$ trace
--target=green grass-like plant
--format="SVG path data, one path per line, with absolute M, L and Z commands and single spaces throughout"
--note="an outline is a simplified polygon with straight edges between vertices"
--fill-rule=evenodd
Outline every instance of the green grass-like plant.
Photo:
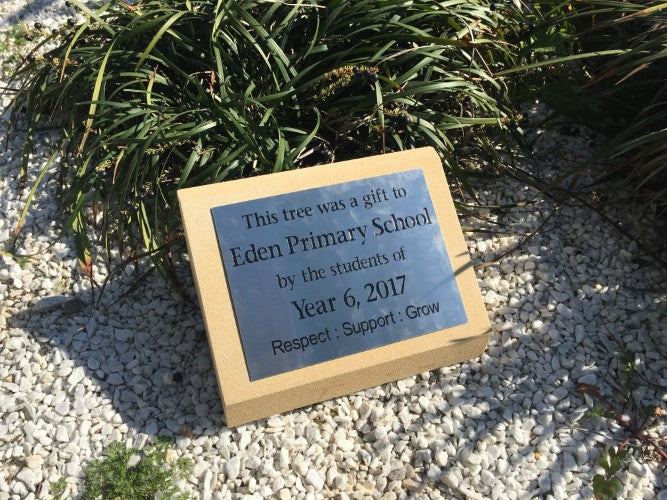
M 166 464 L 165 459 L 165 454 L 169 448 L 169 441 L 160 440 L 155 445 L 148 448 L 142 452 L 132 448 L 127 448 L 123 442 L 113 442 L 106 448 L 106 458 L 93 460 L 85 469 L 84 489 L 81 499 L 86 500 L 109 499 L 127 499 L 146 500 L 158 497 L 164 499 L 183 499 L 188 498 L 187 494 L 180 492 L 175 482 L 188 474 L 192 466 L 191 460 L 179 458 L 172 464 Z M 141 455 L 136 464 L 130 466 L 130 460 L 133 455 Z
M 539 59 L 522 65 L 526 60 L 500 74 L 527 75 L 539 68 L 541 78 L 533 78 L 531 84 L 539 83 L 532 93 L 552 105 L 559 117 L 595 129 L 608 137 L 588 160 L 563 173 L 561 180 L 588 170 L 596 181 L 611 181 L 607 189 L 619 195 L 625 207 L 629 209 L 634 226 L 634 236 L 642 239 L 650 232 L 642 221 L 648 210 L 655 220 L 664 220 L 667 208 L 667 2 L 657 0 L 629 1 L 605 0 L 583 0 L 575 2 L 541 2 L 536 5 L 536 25 L 531 42 L 525 44 L 526 49 L 535 52 L 535 47 L 548 47 L 549 51 Z
M 191 0 L 183 2 L 152 0 L 129 3 L 110 0 L 94 11 L 74 0 L 87 21 L 42 40 L 40 47 L 55 43 L 55 49 L 36 53 L 16 72 L 15 81 L 23 83 L 13 100 L 13 125 L 27 130 L 21 179 L 25 187 L 35 131 L 44 124 L 62 131 L 65 141 L 30 186 L 35 190 L 45 170 L 57 162 L 60 166 L 61 200 L 67 215 L 66 228 L 74 230 L 81 267 L 91 274 L 90 235 L 99 236 L 107 249 L 125 244 L 126 255 L 148 252 L 162 269 L 169 271 L 168 252 L 161 252 L 180 237 L 175 191 L 181 188 L 425 145 L 435 146 L 452 174 L 466 188 L 463 158 L 483 160 L 492 148 L 484 131 L 509 121 L 504 81 L 492 73 L 510 63 L 509 46 L 505 41 L 516 12 L 493 12 L 488 4 L 457 0 L 443 2 L 378 0 L 314 2 Z

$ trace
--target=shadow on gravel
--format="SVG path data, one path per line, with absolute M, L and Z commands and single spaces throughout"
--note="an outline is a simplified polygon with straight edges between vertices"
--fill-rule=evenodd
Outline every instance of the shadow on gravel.
M 68 315 L 59 308 L 52 312 L 36 313 L 29 309 L 20 312 L 9 319 L 8 328 L 24 328 L 43 346 L 40 351 L 54 350 L 51 356 L 56 383 L 69 394 L 70 416 L 88 414 L 103 423 L 121 424 L 112 415 L 117 412 L 127 427 L 152 436 L 159 435 L 192 437 L 216 434 L 224 428 L 224 419 L 208 345 L 198 310 L 167 290 L 159 277 L 155 278 L 118 303 L 111 305 L 114 295 L 104 296 L 97 307 L 85 304 L 80 312 Z M 81 297 L 84 302 L 90 302 L 90 297 Z
M 583 287 L 607 280 L 595 274 L 595 265 L 582 283 L 559 263 L 562 246 L 586 245 L 574 240 L 563 243 L 553 236 L 569 221 L 554 219 L 531 244 L 544 246 L 531 269 L 546 263 L 552 275 L 536 276 L 512 312 L 506 305 L 495 306 L 494 330 L 485 356 L 429 373 L 428 380 L 417 376 L 412 390 L 400 382 L 376 387 L 368 398 L 383 402 L 387 411 L 396 415 L 408 405 L 412 417 L 422 391 L 430 393 L 430 399 L 415 419 L 398 419 L 388 433 L 392 459 L 409 452 L 418 491 L 428 484 L 450 496 L 477 498 L 492 497 L 496 484 L 540 498 L 551 494 L 558 498 L 591 493 L 585 479 L 592 476 L 600 435 L 594 431 L 607 429 L 603 421 L 580 420 L 586 408 L 575 390 L 576 383 L 588 375 L 604 388 L 610 361 L 599 347 L 601 326 L 597 315 L 587 318 L 585 312 L 591 301 L 576 294 Z M 116 428 L 123 424 L 136 433 L 192 438 L 227 434 L 209 349 L 199 310 L 170 291 L 158 276 L 151 276 L 133 290 L 134 274 L 126 269 L 96 307 L 88 291 L 79 296 L 85 305 L 81 311 L 67 315 L 60 309 L 42 314 L 28 308 L 8 318 L 8 328 L 23 328 L 40 344 L 55 380 L 43 392 L 65 391 L 67 399 L 57 411 L 77 420 L 85 415 L 94 421 L 89 434 L 103 434 L 105 443 L 127 437 Z M 355 429 L 364 447 L 373 450 L 377 422 L 370 419 Z M 441 449 L 449 456 L 431 478 L 428 473 Z M 484 290 L 483 280 L 510 274 L 498 263 L 498 270 L 479 278 Z M 511 254 L 503 263 L 516 264 L 522 252 Z M 427 449 L 417 449 L 420 436 L 428 439 Z M 192 290 L 190 271 L 184 266 L 183 272 Z M 584 325 L 584 334 L 575 332 L 575 325 Z M 530 481 L 528 488 L 511 479 Z M 523 308 L 527 318 L 517 319 Z M 248 428 L 265 426 L 264 420 Z M 556 304 L 566 304 L 563 314 Z M 534 323 L 535 318 L 543 322 L 544 328 Z M 399 445 L 404 441 L 412 443 L 408 448 Z M 556 284 L 561 297 L 554 297 Z M 130 288 L 129 294 L 116 302 Z
M 152 276 L 122 300 L 112 303 L 128 286 L 109 291 L 94 309 L 88 296 L 81 297 L 86 304 L 80 312 L 68 315 L 60 309 L 45 314 L 25 310 L 9 319 L 9 327 L 26 329 L 46 350 L 51 350 L 55 383 L 68 394 L 70 416 L 90 415 L 94 423 L 90 431 L 103 433 L 105 443 L 123 438 L 112 429 L 122 423 L 134 431 L 148 436 L 165 435 L 179 439 L 218 435 L 226 429 L 209 349 L 199 310 L 168 290 L 159 277 Z M 557 365 L 549 375 L 540 363 L 526 360 L 550 359 L 549 352 L 558 357 L 557 350 L 562 344 L 545 342 L 544 336 L 529 333 L 516 322 L 517 331 L 494 329 L 486 356 L 430 373 L 427 386 L 432 393 L 440 393 L 445 402 L 437 409 L 423 412 L 422 417 L 395 431 L 396 435 L 419 435 L 424 425 L 429 423 L 453 432 L 434 437 L 429 446 L 445 450 L 450 457 L 435 480 L 428 478 L 430 462 L 415 449 L 411 459 L 420 489 L 428 483 L 448 494 L 476 498 L 482 486 L 469 487 L 471 481 L 478 481 L 482 472 L 496 469 L 504 451 L 510 454 L 501 468 L 514 473 L 520 468 L 531 481 L 527 492 L 537 497 L 564 490 L 569 470 L 592 466 L 593 460 L 586 451 L 595 449 L 594 435 L 588 432 L 573 438 L 573 423 L 578 413 L 570 405 L 575 385 L 568 370 Z M 490 495 L 497 479 L 494 474 L 481 476 L 487 481 L 486 494 Z M 467 382 L 475 371 L 481 372 L 481 383 Z M 388 395 L 396 392 L 396 384 L 381 386 Z M 555 436 L 561 442 L 558 451 L 548 441 Z M 563 342 L 568 342 L 572 332 L 562 331 Z M 540 461 L 543 474 L 536 476 L 536 461 Z M 549 291 L 541 297 L 546 310 Z M 373 424 L 369 421 L 369 428 L 361 431 L 372 434 Z M 526 490 L 517 482 L 515 491 Z M 515 450 L 507 447 L 514 440 Z M 410 389 L 402 395 L 409 399 Z
M 581 417 L 581 411 L 564 404 L 544 402 L 545 393 L 563 387 L 568 397 L 572 395 L 573 383 L 536 383 L 538 375 L 534 365 L 524 362 L 519 375 L 506 378 L 499 374 L 503 384 L 493 389 L 496 402 L 491 402 L 485 410 L 479 412 L 479 401 L 475 401 L 475 392 L 488 385 L 467 384 L 463 393 L 459 397 L 460 386 L 443 387 L 443 396 L 447 399 L 449 408 L 442 411 L 443 417 L 434 419 L 436 424 L 453 425 L 453 433 L 440 436 L 444 449 L 449 455 L 449 462 L 441 469 L 440 479 L 447 487 L 440 487 L 443 492 L 461 498 L 497 498 L 510 490 L 521 494 L 520 498 L 545 498 L 548 494 L 563 499 L 575 495 L 575 491 L 565 489 L 572 481 L 572 473 L 594 470 L 597 442 L 593 433 L 577 431 L 575 421 Z M 456 368 L 441 376 L 441 382 L 469 373 L 467 367 L 490 374 L 499 364 L 497 359 L 488 359 L 483 362 L 473 360 L 465 365 L 461 371 Z M 464 427 L 447 416 L 458 411 L 464 416 Z M 499 356 L 505 356 L 514 351 L 513 346 Z M 420 423 L 413 423 L 412 432 L 416 432 Z M 557 448 L 549 441 L 555 438 L 558 442 Z M 501 483 L 503 488 L 494 491 L 494 486 Z M 579 489 L 590 486 L 579 482 Z M 424 471 L 428 471 L 429 464 L 423 463 Z M 529 480 L 528 486 L 517 481 Z M 535 407 L 543 402 L 539 412 Z M 421 478 L 428 481 L 426 472 Z
M 51 8 L 55 4 L 60 6 L 55 13 L 60 14 L 67 14 L 71 12 L 70 10 L 66 8 L 64 0 L 39 0 L 39 6 L 35 5 L 35 1 L 27 0 L 16 4 L 21 5 L 14 11 L 9 13 L 8 18 L 13 21 L 24 21 L 25 18 L 32 15 L 36 12 L 44 11 Z M 54 11 L 50 14 L 53 15 Z

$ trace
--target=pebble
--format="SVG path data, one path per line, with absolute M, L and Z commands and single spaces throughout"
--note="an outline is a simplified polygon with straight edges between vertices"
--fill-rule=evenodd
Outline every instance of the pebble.
M 23 429 L 26 439 L 29 442 L 33 441 L 34 433 L 36 429 L 36 425 L 31 421 L 29 421 L 24 424 Z
M 61 442 L 69 442 L 69 434 L 65 425 L 60 425 L 57 427 L 56 438 L 57 440 Z
M 350 440 L 344 439 L 340 440 L 336 442 L 338 448 L 342 450 L 343 451 L 352 451 L 354 448 L 354 443 Z
M 289 464 L 289 450 L 284 447 L 280 449 L 278 456 L 278 466 L 281 470 L 282 469 L 286 468 Z
M 63 304 L 68 301 L 68 298 L 64 296 L 57 296 L 49 296 L 40 298 L 35 304 L 32 308 L 33 311 L 40 313 L 49 312 L 57 309 L 63 307 Z
M 85 326 L 86 332 L 88 333 L 89 337 L 92 337 L 96 331 L 97 327 L 97 320 L 93 317 L 88 320 L 88 321 Z
M 543 492 L 548 492 L 551 488 L 551 479 L 549 475 L 545 473 L 540 476 L 538 480 L 538 484 L 540 488 Z
M 482 483 L 487 486 L 491 487 L 494 486 L 495 482 L 496 482 L 496 478 L 490 471 L 486 470 L 482 470 L 480 474 L 480 478 Z
M 447 465 L 449 457 L 448 456 L 444 451 L 440 450 L 435 454 L 435 461 L 439 466 L 443 467 Z
M 117 341 L 122 342 L 126 342 L 133 337 L 134 333 L 130 330 L 128 329 L 124 329 L 118 328 L 114 330 L 114 337 Z
M 435 481 L 439 479 L 441 475 L 441 468 L 434 464 L 430 464 L 428 468 L 427 473 L 428 478 L 432 481 Z
M 242 450 L 246 449 L 252 440 L 252 433 L 248 431 L 242 431 L 240 437 L 238 444 L 239 449 Z
M 585 446 L 581 445 L 577 448 L 576 453 L 576 461 L 579 466 L 581 466 L 585 464 L 589 461 L 589 453 Z
M 209 413 L 210 409 L 208 404 L 199 404 L 195 406 L 195 414 L 200 417 L 206 417 Z
M 317 493 L 323 488 L 324 484 L 324 480 L 315 469 L 309 469 L 307 473 L 305 478 L 306 482 L 312 486 Z
M 55 410 L 58 414 L 63 416 L 68 414 L 70 409 L 70 404 L 69 400 L 64 400 L 55 406 Z
M 194 466 L 192 470 L 192 474 L 197 478 L 201 477 L 208 468 L 208 464 L 207 463 L 203 461 L 198 461 Z
M 594 373 L 590 373 L 588 374 L 583 376 L 578 379 L 578 383 L 582 384 L 586 384 L 595 385 L 597 382 L 597 377 Z
M 80 478 L 85 476 L 84 471 L 82 467 L 78 462 L 73 460 L 68 463 L 65 468 L 65 471 L 67 475 L 73 478 Z
M 281 476 L 279 475 L 273 478 L 271 486 L 272 487 L 272 491 L 275 492 L 279 491 L 283 489 L 285 485 L 285 479 Z
M 631 473 L 637 476 L 642 477 L 647 476 L 648 472 L 646 465 L 640 463 L 633 459 L 632 458 L 629 464 L 628 469 Z
M 469 448 L 464 448 L 461 452 L 460 458 L 463 463 L 469 465 L 477 465 L 481 463 L 481 458 L 479 454 L 473 453 Z
M 399 481 L 403 480 L 406 476 L 406 472 L 405 468 L 401 467 L 394 469 L 388 474 L 388 478 L 393 481 Z
M 26 465 L 31 469 L 36 470 L 40 469 L 44 461 L 43 457 L 39 455 L 31 455 L 26 458 Z
M 235 480 L 239 476 L 240 472 L 240 460 L 236 455 L 227 461 L 226 466 L 226 473 L 229 480 Z
M 117 372 L 118 373 L 113 373 L 108 376 L 107 378 L 107 382 L 111 385 L 120 385 L 124 383 L 124 379 L 122 374 Z
M 27 487 L 29 491 L 35 491 L 35 483 L 36 479 L 35 474 L 30 468 L 26 467 L 19 471 L 16 475 L 16 479 L 22 482 Z
M 23 341 L 24 340 L 19 337 L 12 337 L 4 342 L 4 347 L 8 350 L 18 350 L 22 348 L 23 346 Z
M 83 380 L 85 375 L 84 368 L 82 367 L 78 367 L 74 369 L 73 369 L 67 380 L 67 382 L 70 386 L 74 386 L 76 385 Z
M 146 425 L 145 432 L 147 435 L 152 436 L 156 435 L 158 431 L 157 422 L 154 420 L 152 420 Z
M 456 490 L 458 488 L 459 484 L 459 480 L 456 476 L 452 471 L 447 471 L 442 474 L 441 477 L 442 482 L 449 486 L 452 490 Z

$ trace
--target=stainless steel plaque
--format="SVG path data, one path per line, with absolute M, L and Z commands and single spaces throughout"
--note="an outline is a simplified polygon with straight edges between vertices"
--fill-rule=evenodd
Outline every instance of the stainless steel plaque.
M 256 380 L 466 323 L 467 318 L 422 170 L 407 171 L 217 207 L 211 209 L 250 380 Z

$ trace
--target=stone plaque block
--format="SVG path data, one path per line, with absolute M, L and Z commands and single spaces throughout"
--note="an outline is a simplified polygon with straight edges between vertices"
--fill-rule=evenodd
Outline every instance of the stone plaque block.
M 478 356 L 485 348 L 490 327 L 439 158 L 432 148 L 425 148 L 181 190 L 178 194 L 193 271 L 228 426 L 236 425 Z

